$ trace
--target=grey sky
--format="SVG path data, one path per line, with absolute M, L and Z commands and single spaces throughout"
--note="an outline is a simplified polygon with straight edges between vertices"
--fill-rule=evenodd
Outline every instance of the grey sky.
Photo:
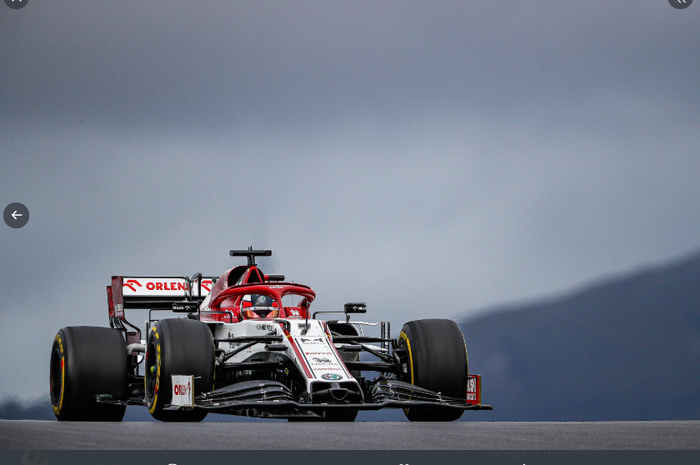
M 50 344 L 56 330 L 65 325 L 107 325 L 105 289 L 112 274 L 219 274 L 234 264 L 227 250 L 251 245 L 275 249 L 275 256 L 262 264 L 318 291 L 317 308 L 339 309 L 347 300 L 367 300 L 371 318 L 390 318 L 396 331 L 403 322 L 428 315 L 452 317 L 508 302 L 559 293 L 590 280 L 683 255 L 700 248 L 700 171 L 698 9 L 674 10 L 667 1 L 329 2 L 33 1 L 21 11 L 0 7 L 0 202 L 24 202 L 32 212 L 29 224 L 19 231 L 0 226 L 0 344 L 2 377 L 0 397 L 45 395 Z

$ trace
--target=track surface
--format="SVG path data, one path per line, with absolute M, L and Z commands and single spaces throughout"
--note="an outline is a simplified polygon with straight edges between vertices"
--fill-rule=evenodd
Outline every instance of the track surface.
M 0 450 L 112 449 L 159 449 L 163 450 L 186 449 L 251 449 L 264 450 L 283 449 L 334 449 L 359 450 L 390 449 L 395 450 L 420 449 L 542 450 L 607 449 L 700 449 L 700 421 L 606 422 L 477 422 L 437 423 L 379 422 L 333 423 L 232 423 L 168 424 L 151 422 L 97 423 L 72 423 L 48 421 L 0 421 Z

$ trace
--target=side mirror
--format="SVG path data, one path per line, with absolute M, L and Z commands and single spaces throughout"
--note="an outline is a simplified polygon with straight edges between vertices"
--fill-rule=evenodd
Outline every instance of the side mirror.
M 179 301 L 181 302 L 174 302 L 172 305 L 172 311 L 178 313 L 190 313 L 197 312 L 199 308 L 199 304 L 196 302 Z
M 349 314 L 354 314 L 365 313 L 367 312 L 367 308 L 365 303 L 346 303 L 344 307 L 344 313 Z

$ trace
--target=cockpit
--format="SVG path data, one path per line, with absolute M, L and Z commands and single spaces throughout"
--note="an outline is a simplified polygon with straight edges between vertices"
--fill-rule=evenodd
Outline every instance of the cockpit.
M 278 303 L 271 296 L 260 294 L 247 294 L 242 297 L 240 312 L 242 318 L 246 319 L 269 318 L 277 318 L 281 312 Z

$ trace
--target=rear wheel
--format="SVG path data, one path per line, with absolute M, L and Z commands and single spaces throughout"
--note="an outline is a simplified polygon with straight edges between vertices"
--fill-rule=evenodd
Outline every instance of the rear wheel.
M 406 355 L 402 379 L 415 385 L 451 397 L 466 398 L 468 371 L 468 362 L 466 346 L 462 332 L 454 321 L 445 319 L 427 319 L 409 322 L 404 325 L 398 340 L 399 348 L 405 349 Z M 449 409 L 405 408 L 404 412 L 409 421 L 453 421 L 459 419 L 464 411 Z
M 114 400 L 128 401 L 128 386 L 126 345 L 122 334 L 114 329 L 98 327 L 67 327 L 58 331 L 52 346 L 50 366 L 50 397 L 54 413 L 59 421 L 122 421 L 127 405 L 114 405 L 96 402 L 96 395 L 111 395 Z
M 171 402 L 172 390 L 172 375 L 191 375 L 195 377 L 194 386 L 194 396 L 213 389 L 215 359 L 213 337 L 207 326 L 201 322 L 185 319 L 164 319 L 153 324 L 149 331 L 146 356 L 145 379 L 145 398 L 149 411 L 154 418 L 161 421 L 199 422 L 203 420 L 208 412 L 202 409 L 163 410 Z

